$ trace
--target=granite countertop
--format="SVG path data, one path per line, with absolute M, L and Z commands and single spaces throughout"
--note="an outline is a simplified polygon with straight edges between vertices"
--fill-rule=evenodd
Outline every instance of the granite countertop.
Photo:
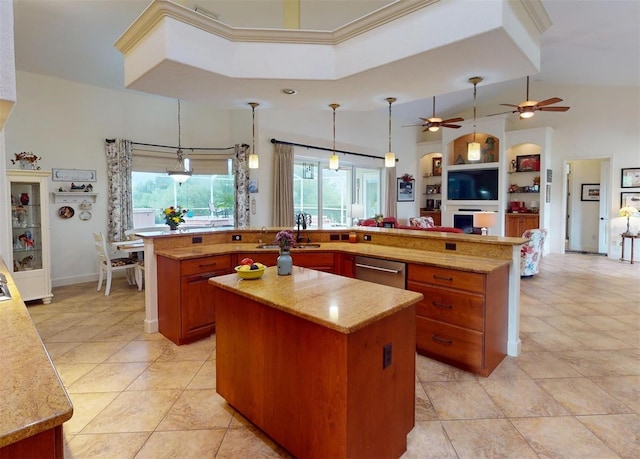
M 327 273 L 310 269 L 294 266 L 291 276 L 278 276 L 276 267 L 268 267 L 261 279 L 243 280 L 236 273 L 210 278 L 209 283 L 221 288 L 310 321 L 342 333 L 352 333 L 375 321 L 392 314 L 419 301 L 423 298 L 422 294 Z M 373 297 L 377 301 L 368 301 Z
M 322 242 L 318 248 L 291 249 L 295 266 L 295 254 L 300 253 L 327 252 L 339 252 L 380 258 L 397 261 L 428 265 L 445 268 L 460 269 L 467 271 L 481 273 L 487 273 L 505 265 L 509 265 L 510 261 L 479 257 L 441 253 L 401 247 L 395 247 L 364 243 L 332 242 Z M 241 252 L 258 252 L 271 253 L 278 252 L 278 249 L 258 249 L 256 243 L 222 243 L 220 244 L 202 245 L 160 250 L 156 250 L 155 254 L 178 260 L 184 260 L 206 256 L 215 255 L 231 254 Z
M 7 276 L 9 289 L 12 296 L 11 300 L 0 301 L 0 333 L 2 345 L 0 347 L 0 390 L 2 397 L 2 411 L 0 417 L 0 448 L 60 425 L 72 417 L 73 407 L 65 389 L 33 323 L 19 292 L 4 263 L 0 259 L 0 271 Z

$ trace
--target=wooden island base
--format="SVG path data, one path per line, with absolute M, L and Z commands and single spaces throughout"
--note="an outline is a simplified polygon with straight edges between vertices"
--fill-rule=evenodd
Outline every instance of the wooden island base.
M 216 320 L 216 376 L 217 392 L 242 414 L 297 458 L 399 458 L 406 449 L 407 435 L 414 426 L 415 372 L 415 305 L 408 306 L 349 333 L 344 333 L 217 287 Z M 391 363 L 383 369 L 383 349 L 391 345 Z

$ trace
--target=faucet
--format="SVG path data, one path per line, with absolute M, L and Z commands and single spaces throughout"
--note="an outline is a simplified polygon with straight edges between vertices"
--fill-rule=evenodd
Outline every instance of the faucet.
M 302 242 L 303 239 L 300 234 L 301 227 L 305 230 L 307 229 L 307 225 L 311 225 L 312 217 L 310 214 L 300 211 L 295 214 L 295 219 L 297 227 L 297 231 L 296 242 L 298 243 Z M 307 238 L 307 242 L 311 242 L 310 238 Z
M 261 229 L 261 235 L 259 239 L 259 243 L 263 243 L 263 236 L 266 235 L 267 230 L 266 226 L 262 226 Z

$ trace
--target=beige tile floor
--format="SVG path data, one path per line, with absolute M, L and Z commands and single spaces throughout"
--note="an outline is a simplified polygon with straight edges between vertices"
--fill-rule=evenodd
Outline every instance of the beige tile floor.
M 545 256 L 539 276 L 521 281 L 521 327 L 522 353 L 517 358 L 507 357 L 489 378 L 482 378 L 417 355 L 416 402 L 416 424 L 408 438 L 408 449 L 402 458 L 640 458 L 640 266 L 600 257 L 570 254 Z M 117 279 L 108 298 L 95 291 L 95 283 L 55 288 L 53 304 L 28 307 L 74 404 L 74 416 L 64 425 L 66 458 L 268 458 L 289 456 L 224 402 L 215 392 L 215 336 L 187 346 L 176 346 L 159 334 L 143 333 L 144 294 Z

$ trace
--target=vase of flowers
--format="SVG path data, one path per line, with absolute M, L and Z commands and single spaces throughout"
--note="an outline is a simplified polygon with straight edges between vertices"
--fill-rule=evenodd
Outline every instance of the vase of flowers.
M 15 159 L 11 160 L 12 164 L 18 163 L 21 169 L 28 170 L 40 170 L 40 166 L 36 163 L 43 158 L 39 157 L 31 152 L 21 152 L 19 153 L 14 153 Z
M 163 209 L 163 215 L 165 219 L 166 224 L 170 227 L 170 230 L 176 230 L 181 223 L 185 222 L 184 217 L 188 211 L 180 206 L 175 207 L 171 206 Z
M 277 259 L 277 271 L 278 275 L 292 275 L 292 259 L 290 254 L 290 250 L 293 246 L 294 242 L 294 236 L 291 230 L 284 230 L 276 233 L 275 242 L 280 246 L 280 254 Z

